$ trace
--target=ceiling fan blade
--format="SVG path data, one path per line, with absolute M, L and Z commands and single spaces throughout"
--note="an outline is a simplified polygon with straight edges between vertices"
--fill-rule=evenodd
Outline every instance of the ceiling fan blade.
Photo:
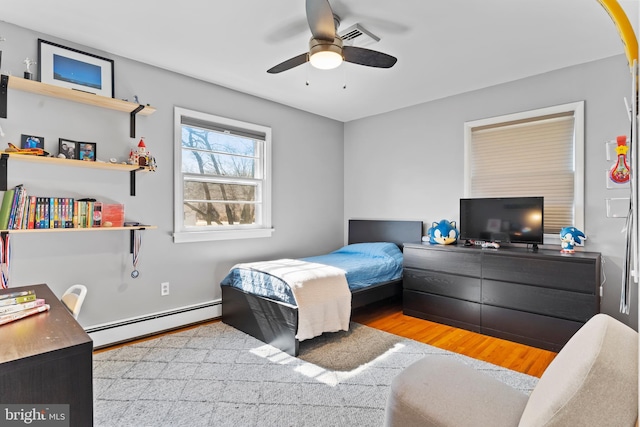
M 279 73 L 290 69 L 303 64 L 308 61 L 308 53 L 304 53 L 289 59 L 273 67 L 266 72 L 273 74 Z
M 343 56 L 345 61 L 348 62 L 366 66 L 382 68 L 390 68 L 397 62 L 397 58 L 387 54 L 369 49 L 351 46 L 343 46 Z
M 334 18 L 332 10 L 328 0 L 306 0 L 306 11 L 309 27 L 314 38 L 322 40 L 333 41 L 336 35 Z

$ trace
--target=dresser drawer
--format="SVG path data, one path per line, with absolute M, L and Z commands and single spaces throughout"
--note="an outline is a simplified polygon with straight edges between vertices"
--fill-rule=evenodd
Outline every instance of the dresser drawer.
M 480 332 L 480 327 L 481 305 L 477 303 L 414 291 L 406 290 L 403 293 L 403 310 L 404 314 L 473 331 Z
M 409 290 L 423 292 L 456 298 L 476 302 L 481 302 L 481 279 L 477 278 L 436 272 L 432 271 L 409 268 L 403 269 L 403 285 L 404 289 Z
M 598 296 L 540 287 L 488 280 L 482 280 L 482 303 L 485 304 L 551 316 L 576 321 L 585 322 L 598 312 Z
M 481 252 L 470 250 L 466 251 L 462 250 L 448 250 L 445 248 L 430 248 L 428 247 L 424 249 L 411 247 L 404 247 L 404 266 L 410 268 L 433 270 L 444 273 L 452 273 L 462 275 L 477 277 L 481 277 Z
M 594 259 L 576 259 L 572 258 L 564 259 L 560 257 L 553 259 L 546 257 L 528 257 L 510 256 L 502 252 L 501 255 L 485 254 L 482 266 L 482 275 L 484 279 L 490 279 L 534 285 L 543 287 L 595 294 L 599 279 L 599 269 Z
M 557 353 L 584 323 L 503 308 L 483 305 L 482 310 L 482 333 L 488 335 L 513 341 L 553 351 Z

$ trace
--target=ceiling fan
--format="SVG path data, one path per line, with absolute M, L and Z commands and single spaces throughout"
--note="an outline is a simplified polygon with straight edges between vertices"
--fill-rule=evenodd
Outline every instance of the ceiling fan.
M 267 72 L 271 74 L 279 73 L 309 62 L 315 67 L 321 69 L 329 69 L 336 68 L 344 61 L 361 65 L 380 68 L 390 68 L 398 61 L 395 57 L 381 52 L 353 46 L 345 46 L 341 37 L 336 33 L 340 23 L 340 18 L 334 14 L 328 0 L 306 0 L 306 12 L 308 24 L 312 34 L 309 44 L 309 51 L 289 59 L 271 68 Z

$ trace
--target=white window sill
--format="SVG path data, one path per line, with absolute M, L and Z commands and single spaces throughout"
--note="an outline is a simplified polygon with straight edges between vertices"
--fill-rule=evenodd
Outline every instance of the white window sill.
M 202 242 L 205 241 L 230 240 L 254 238 L 260 238 L 271 237 L 275 230 L 272 228 L 262 228 L 260 229 L 226 230 L 210 231 L 189 231 L 177 232 L 173 234 L 174 243 Z

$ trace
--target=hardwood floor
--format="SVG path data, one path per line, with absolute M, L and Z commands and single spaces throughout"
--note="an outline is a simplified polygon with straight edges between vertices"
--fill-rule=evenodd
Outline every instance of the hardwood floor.
M 354 312 L 352 321 L 447 350 L 462 354 L 519 372 L 525 373 L 539 378 L 553 359 L 556 353 L 452 327 L 404 315 L 400 302 L 387 303 L 365 307 Z M 157 337 L 153 336 L 131 342 L 101 349 L 93 353 L 97 353 Z M 165 333 L 167 334 L 199 326 L 200 324 Z M 220 321 L 215 320 L 207 323 Z
M 400 302 L 363 308 L 353 313 L 352 321 L 447 350 L 462 354 L 519 372 L 534 376 L 539 378 L 557 354 L 553 352 L 516 343 L 413 317 L 404 315 Z

